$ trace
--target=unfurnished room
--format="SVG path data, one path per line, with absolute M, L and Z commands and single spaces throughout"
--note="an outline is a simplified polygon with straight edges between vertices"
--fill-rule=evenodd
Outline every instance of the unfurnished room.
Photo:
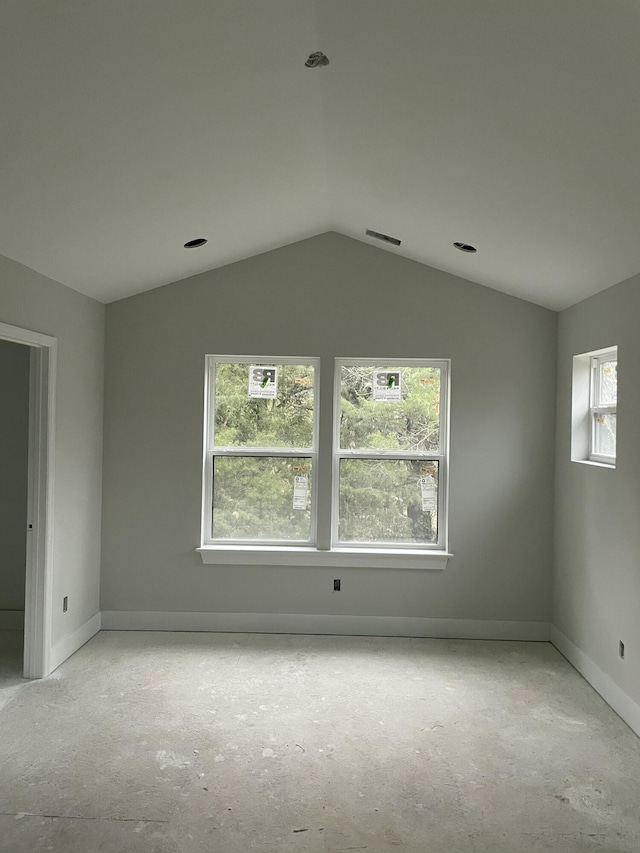
M 0 7 L 0 853 L 335 853 L 640 853 L 640 457 L 636 445 L 640 366 L 640 3 L 617 0 L 1 0 Z

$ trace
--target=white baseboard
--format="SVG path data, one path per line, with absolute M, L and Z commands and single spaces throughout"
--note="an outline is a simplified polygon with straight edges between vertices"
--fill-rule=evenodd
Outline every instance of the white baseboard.
M 95 635 L 101 628 L 101 613 L 98 612 L 77 629 L 69 636 L 55 644 L 52 648 L 49 663 L 49 669 L 51 673 L 56 669 Z
M 640 736 L 640 705 L 636 704 L 622 689 L 579 648 L 552 624 L 550 638 L 552 643 L 613 709 L 629 726 L 634 732 Z
M 24 610 L 0 610 L 0 630 L 24 630 Z
M 526 622 L 440 619 L 408 617 L 238 613 L 176 612 L 142 611 L 102 611 L 102 630 L 176 631 L 247 633 L 323 634 L 357 636 L 384 636 L 544 641 L 549 641 L 549 624 L 545 622 Z

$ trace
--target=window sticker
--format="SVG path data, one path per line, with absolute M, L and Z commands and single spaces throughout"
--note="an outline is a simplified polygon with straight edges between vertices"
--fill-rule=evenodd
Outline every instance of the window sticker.
M 421 491 L 422 507 L 422 512 L 431 512 L 437 510 L 436 493 L 436 488 L 434 479 L 430 476 L 421 476 L 419 482 Z
M 393 371 L 373 370 L 373 401 L 396 402 L 402 400 L 401 375 L 399 371 Z
M 262 366 L 250 365 L 249 372 L 248 397 L 252 398 L 273 399 L 277 398 L 278 374 L 278 368 L 275 366 Z
M 304 474 L 305 475 L 296 475 L 294 479 L 293 504 L 293 510 L 307 510 L 308 475 Z

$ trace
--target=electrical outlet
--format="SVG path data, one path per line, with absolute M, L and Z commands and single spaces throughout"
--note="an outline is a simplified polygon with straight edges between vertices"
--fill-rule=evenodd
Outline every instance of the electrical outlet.
M 619 642 L 619 657 L 624 660 L 625 654 L 625 647 L 624 642 L 620 641 Z
M 68 611 L 68 596 L 64 596 L 63 601 L 63 613 Z
M 340 591 L 341 589 L 341 580 L 339 579 L 334 579 L 333 586 L 333 590 L 336 591 Z

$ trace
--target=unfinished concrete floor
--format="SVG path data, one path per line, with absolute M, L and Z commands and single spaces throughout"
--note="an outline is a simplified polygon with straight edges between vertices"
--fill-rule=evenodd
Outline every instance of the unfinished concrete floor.
M 48 679 L 22 685 L 0 712 L 0 851 L 72 853 L 170 853 L 272 851 L 401 851 L 405 853 L 596 853 L 638 853 L 640 849 L 640 741 L 551 645 L 528 643 L 293 636 L 148 633 L 101 633 Z
M 23 677 L 23 658 L 24 636 L 22 631 L 0 630 L 0 710 L 11 699 L 21 686 L 28 683 Z

